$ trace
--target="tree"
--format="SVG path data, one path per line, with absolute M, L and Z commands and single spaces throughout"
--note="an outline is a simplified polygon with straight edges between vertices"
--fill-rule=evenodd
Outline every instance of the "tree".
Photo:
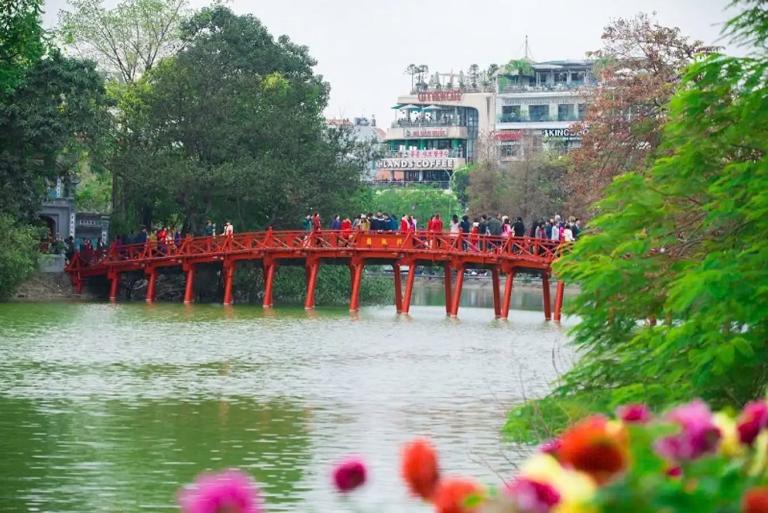
M 451 188 L 458 200 L 462 208 L 467 209 L 468 201 L 467 189 L 469 185 L 469 175 L 471 170 L 471 166 L 466 165 L 461 168 L 456 170 L 453 174 L 451 180 Z
M 112 167 L 126 198 L 118 214 L 123 231 L 158 221 L 180 224 L 195 232 L 209 216 L 221 222 L 229 218 L 239 230 L 297 226 L 307 211 L 317 209 L 325 216 L 342 209 L 359 188 L 363 162 L 357 162 L 352 144 L 340 131 L 326 129 L 322 113 L 328 98 L 328 85 L 311 70 L 315 64 L 306 47 L 294 44 L 285 35 L 275 40 L 261 23 L 252 16 L 238 16 L 222 5 L 203 9 L 182 25 L 181 38 L 184 48 L 173 57 L 162 61 L 120 97 L 124 130 Z
M 512 413 L 510 425 L 517 434 L 532 411 L 556 412 L 561 421 L 563 413 L 591 409 L 610 410 L 620 403 L 642 401 L 657 407 L 696 396 L 718 405 L 737 405 L 765 395 L 768 379 L 768 274 L 766 268 L 768 217 L 768 111 L 764 108 L 768 85 L 768 51 L 763 43 L 768 39 L 768 19 L 761 1 L 745 1 L 746 10 L 727 25 L 734 35 L 758 44 L 752 56 L 739 58 L 716 54 L 700 59 L 686 70 L 668 106 L 668 121 L 661 134 L 660 155 L 646 168 L 620 176 L 607 188 L 590 230 L 556 266 L 556 274 L 567 282 L 579 284 L 580 292 L 568 309 L 581 319 L 572 332 L 581 358 L 548 398 Z
M 41 13 L 42 0 L 9 0 L 0 7 L 0 60 L 0 95 L 8 94 L 21 82 L 24 71 L 44 54 L 43 30 L 39 21 Z
M 418 69 L 420 69 L 414 64 L 409 64 L 406 69 L 405 73 L 410 75 L 411 77 L 411 89 L 413 92 L 414 88 L 414 76 L 418 73 Z
M 417 219 L 419 228 L 426 228 L 426 223 L 433 214 L 439 213 L 444 220 L 455 214 L 460 214 L 461 210 L 456 196 L 449 190 L 438 189 L 426 186 L 411 186 L 413 187 L 376 190 L 365 209 L 370 212 L 386 212 L 399 219 L 404 214 L 411 215 Z
M 641 169 L 649 160 L 657 156 L 663 126 L 667 117 L 668 101 L 679 83 L 682 72 L 698 54 L 712 50 L 699 41 L 692 41 L 682 35 L 679 29 L 662 26 L 644 13 L 630 19 L 619 18 L 606 27 L 602 36 L 603 48 L 588 55 L 595 59 L 595 72 L 599 77 L 599 87 L 585 91 L 587 106 L 586 119 L 572 127 L 574 131 L 583 133 L 581 147 L 572 152 L 568 184 L 571 209 L 585 216 L 590 210 L 589 205 L 599 198 L 602 191 L 615 176 L 627 171 Z
M 173 54 L 180 48 L 179 27 L 186 15 L 187 0 L 124 0 L 111 9 L 105 9 L 103 0 L 69 0 L 72 9 L 59 12 L 59 31 L 61 39 L 83 57 L 92 59 L 119 81 L 132 83 L 164 57 Z
M 18 222 L 8 215 L 0 213 L 0 229 L 4 235 L 4 240 L 0 247 L 0 300 L 7 299 L 21 282 L 25 280 L 36 268 L 40 231 L 29 225 Z

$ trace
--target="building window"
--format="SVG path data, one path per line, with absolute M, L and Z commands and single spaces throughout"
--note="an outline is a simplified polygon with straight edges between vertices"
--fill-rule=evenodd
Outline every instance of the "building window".
M 586 115 L 587 105 L 583 103 L 579 104 L 578 105 L 578 120 L 582 120 L 585 119 Z
M 581 71 L 579 72 L 572 72 L 571 75 L 571 83 L 575 85 L 579 85 L 584 84 L 585 80 L 585 72 Z
M 559 104 L 558 107 L 558 121 L 575 121 L 576 119 L 574 111 L 574 104 Z
M 549 105 L 529 105 L 529 115 L 531 121 L 549 121 Z
M 555 72 L 554 75 L 554 83 L 557 84 L 563 84 L 567 82 L 568 80 L 568 73 L 566 72 Z
M 502 158 L 506 158 L 515 157 L 519 156 L 520 152 L 520 141 L 511 141 L 507 142 L 503 142 L 500 146 L 500 153 Z
M 545 85 L 549 82 L 548 78 L 550 74 L 549 72 L 537 72 L 536 75 L 537 83 L 540 85 Z
M 515 122 L 520 121 L 521 113 L 521 105 L 510 105 L 508 106 L 502 106 L 502 122 Z

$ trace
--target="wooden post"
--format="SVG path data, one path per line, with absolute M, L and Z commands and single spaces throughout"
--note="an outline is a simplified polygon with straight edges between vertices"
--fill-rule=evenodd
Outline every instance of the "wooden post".
M 444 279 L 445 301 L 445 307 L 447 315 L 451 315 L 452 307 L 452 284 L 451 267 L 449 263 L 444 263 Z
M 112 271 L 114 272 L 109 273 L 110 281 L 111 279 L 109 298 L 111 302 L 116 302 L 118 293 L 119 292 L 119 288 L 121 273 Z
M 357 312 L 359 309 L 359 298 L 362 276 L 364 267 L 364 263 L 361 261 L 351 264 L 352 272 L 352 281 L 350 303 L 350 312 Z
M 550 295 L 549 276 L 547 271 L 542 272 L 542 284 L 543 294 L 544 312 L 545 320 L 547 321 L 551 320 L 551 302 Z
M 195 272 L 196 272 L 195 266 L 192 264 L 188 264 L 186 271 L 186 280 L 185 285 L 184 304 L 189 304 L 193 303 L 195 298 L 194 285 Z
M 319 261 L 313 259 L 307 261 L 306 268 L 308 277 L 307 280 L 307 289 L 305 301 L 305 309 L 310 310 L 314 308 L 315 302 L 315 290 L 319 265 Z
M 511 270 L 506 273 L 505 289 L 501 313 L 501 317 L 508 320 L 509 311 L 510 309 L 511 299 L 515 274 L 515 270 Z
M 145 298 L 146 303 L 152 303 L 155 301 L 156 293 L 156 287 L 157 271 L 153 268 L 145 270 L 147 281 L 147 288 Z
M 395 297 L 395 304 L 397 313 L 402 313 L 402 290 L 401 281 L 400 266 L 397 264 L 393 264 L 394 281 Z
M 263 308 L 270 308 L 273 306 L 273 302 L 272 295 L 274 278 L 275 268 L 275 264 L 270 262 L 264 266 L 264 275 L 265 289 L 263 301 Z
M 497 319 L 501 317 L 500 285 L 499 280 L 499 269 L 496 267 L 492 267 L 492 280 L 493 294 L 494 314 Z
M 554 313 L 554 320 L 560 323 L 561 319 L 562 307 L 564 296 L 564 288 L 565 284 L 562 280 L 558 280 L 557 284 L 555 300 Z
M 464 276 L 464 265 L 460 264 L 457 268 L 457 274 L 455 287 L 453 291 L 453 297 L 451 310 L 450 315 L 452 317 L 457 317 L 461 295 Z
M 408 276 L 407 274 L 406 283 L 405 294 L 403 300 L 403 313 L 407 313 L 408 315 L 412 296 L 412 293 L 415 276 L 416 264 L 413 260 L 409 265 Z
M 223 305 L 231 305 L 233 301 L 232 295 L 233 279 L 234 272 L 235 268 L 235 262 L 231 262 L 225 261 L 223 265 L 224 281 L 224 294 Z

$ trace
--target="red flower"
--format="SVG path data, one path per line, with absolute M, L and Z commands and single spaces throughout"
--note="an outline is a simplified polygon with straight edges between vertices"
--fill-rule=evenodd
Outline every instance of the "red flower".
M 422 498 L 428 500 L 433 496 L 439 480 L 439 473 L 437 455 L 435 450 L 428 440 L 420 439 L 416 439 L 406 445 L 403 449 L 401 472 L 403 478 L 407 484 L 412 494 Z
M 747 404 L 744 408 L 738 420 L 737 428 L 741 442 L 745 444 L 751 445 L 762 429 L 768 427 L 768 403 L 765 401 L 754 401 Z
M 551 484 L 521 477 L 506 486 L 504 490 L 505 494 L 511 498 L 516 507 L 516 511 L 523 513 L 548 513 L 560 502 L 561 498 L 560 494 Z
M 334 470 L 333 475 L 334 483 L 338 491 L 345 493 L 349 492 L 363 485 L 366 480 L 366 469 L 365 465 L 361 460 L 354 458 L 350 458 L 338 464 Z
M 742 501 L 742 513 L 768 513 L 768 487 L 766 486 L 749 489 L 745 494 Z
M 626 433 L 619 427 L 611 429 L 606 418 L 601 416 L 593 416 L 580 421 L 569 429 L 560 437 L 561 445 L 558 451 L 558 459 L 565 465 L 590 474 L 598 484 L 603 484 L 626 468 L 628 461 L 628 451 Z
M 646 423 L 651 420 L 651 414 L 647 406 L 643 404 L 629 404 L 618 407 L 616 413 L 619 418 L 625 422 L 630 423 Z
M 478 496 L 482 496 L 483 490 L 476 482 L 470 480 L 459 478 L 449 478 L 444 480 L 440 481 L 435 491 L 433 498 L 436 513 L 473 513 L 477 504 L 469 505 L 468 502 L 472 502 L 472 498 Z

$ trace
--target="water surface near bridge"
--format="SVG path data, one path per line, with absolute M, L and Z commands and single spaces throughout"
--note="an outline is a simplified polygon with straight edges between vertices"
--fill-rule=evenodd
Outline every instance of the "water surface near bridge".
M 445 472 L 476 476 L 491 484 L 512 473 L 522 451 L 502 441 L 499 432 L 508 408 L 525 397 L 542 394 L 556 374 L 553 362 L 562 370 L 569 362 L 563 327 L 543 321 L 541 312 L 513 310 L 508 322 L 493 320 L 492 308 L 461 308 L 459 320 L 446 319 L 442 306 L 414 306 L 410 317 L 397 316 L 391 306 L 365 308 L 353 318 L 345 309 L 321 308 L 314 312 L 282 307 L 271 311 L 249 306 L 109 304 L 1 304 L 0 316 L 0 511 L 103 512 L 175 511 L 175 491 L 202 470 L 237 466 L 250 471 L 263 486 L 271 511 L 338 511 L 417 512 L 429 510 L 407 496 L 397 474 L 400 444 L 417 434 L 432 437 L 439 447 Z M 328 480 L 332 462 L 348 454 L 361 454 L 371 466 L 371 480 L 361 492 L 344 501 L 333 492 Z M 537 304 L 536 299 L 523 300 L 522 305 Z M 428 301 L 432 294 L 415 295 Z

